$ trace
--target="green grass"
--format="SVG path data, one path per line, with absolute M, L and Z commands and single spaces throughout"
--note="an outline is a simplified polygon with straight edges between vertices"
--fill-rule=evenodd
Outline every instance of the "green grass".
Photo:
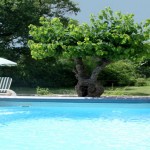
M 16 92 L 17 95 L 35 95 L 36 93 L 36 88 L 20 87 L 15 87 L 11 89 Z
M 129 86 L 125 87 L 120 87 L 110 88 L 106 88 L 106 89 L 103 95 L 106 96 L 150 96 L 150 86 L 142 86 L 138 87 L 134 86 Z
M 106 96 L 150 96 L 150 79 L 149 77 L 146 81 L 146 85 L 144 86 L 134 86 L 118 87 L 113 87 L 109 88 L 111 87 L 105 89 L 105 91 L 103 95 Z
M 57 95 L 55 94 L 62 95 L 75 95 L 76 93 L 74 88 L 48 88 L 49 94 L 47 95 Z M 17 94 L 18 95 L 37 95 L 37 88 L 30 88 L 20 87 L 18 88 L 12 88 L 12 90 L 14 90 Z M 47 88 L 40 88 L 40 92 L 43 93 L 47 93 Z

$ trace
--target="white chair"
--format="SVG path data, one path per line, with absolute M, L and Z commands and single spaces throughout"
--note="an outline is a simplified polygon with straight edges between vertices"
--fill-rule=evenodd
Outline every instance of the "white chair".
M 12 82 L 12 78 L 8 77 L 0 77 L 0 93 L 7 93 L 7 92 L 10 88 Z

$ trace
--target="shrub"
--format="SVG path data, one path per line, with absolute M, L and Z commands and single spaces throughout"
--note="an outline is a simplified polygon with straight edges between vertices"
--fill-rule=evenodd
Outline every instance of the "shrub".
M 49 89 L 47 88 L 43 88 L 37 87 L 36 91 L 38 95 L 49 95 L 50 93 Z
M 147 85 L 147 82 L 145 78 L 138 78 L 136 81 L 136 86 L 143 86 Z
M 100 75 L 100 79 L 102 80 L 104 85 L 107 86 L 111 86 L 113 84 L 115 86 L 121 86 L 134 85 L 136 83 L 136 79 L 138 76 L 136 72 L 135 66 L 132 62 L 125 60 L 120 60 L 122 61 L 118 61 L 111 64 L 107 66 L 104 70 Z

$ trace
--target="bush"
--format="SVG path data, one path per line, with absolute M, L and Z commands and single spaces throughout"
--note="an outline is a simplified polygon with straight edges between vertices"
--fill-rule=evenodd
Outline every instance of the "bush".
M 47 88 L 43 88 L 37 87 L 36 91 L 38 95 L 49 95 L 50 93 L 49 89 Z
M 136 81 L 136 86 L 143 86 L 147 85 L 147 82 L 145 78 L 138 78 Z
M 120 60 L 122 61 L 118 61 L 107 66 L 104 70 L 100 75 L 100 79 L 106 87 L 107 86 L 112 86 L 112 84 L 115 86 L 122 86 L 135 85 L 136 81 L 136 79 L 138 76 L 136 72 L 136 70 L 135 66 L 132 62 L 125 60 L 127 61 L 123 60 Z

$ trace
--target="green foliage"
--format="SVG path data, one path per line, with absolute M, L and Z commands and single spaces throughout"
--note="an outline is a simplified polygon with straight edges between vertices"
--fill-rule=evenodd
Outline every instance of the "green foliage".
M 125 58 L 140 58 L 150 53 L 146 43 L 150 39 L 149 32 L 150 25 L 148 21 L 144 24 L 135 23 L 133 18 L 134 16 L 133 14 L 129 14 L 125 15 L 120 12 L 113 13 L 110 8 L 107 8 L 99 14 L 97 18 L 93 16 L 91 18 L 91 24 L 89 25 L 85 23 L 80 25 L 76 24 L 71 19 L 67 26 L 64 26 L 59 18 L 48 19 L 46 18 L 40 18 L 40 22 L 41 26 L 30 25 L 30 34 L 33 38 L 33 40 L 29 40 L 28 44 L 31 50 L 32 57 L 38 59 L 42 59 L 50 56 L 55 57 L 62 56 L 66 58 L 72 58 L 79 57 L 86 58 L 87 56 L 98 57 L 102 59 L 107 59 L 108 61 L 119 60 Z
M 76 84 L 76 80 L 74 74 L 70 68 L 71 66 L 68 64 L 63 65 L 60 61 L 60 63 L 58 63 L 54 60 L 50 59 L 38 60 L 39 61 L 34 60 L 27 62 L 27 60 L 22 60 L 22 66 L 12 67 L 1 67 L 1 76 L 9 76 L 13 78 L 12 86 L 15 87 L 38 87 L 36 86 L 45 87 L 72 87 Z
M 75 90 L 74 89 L 66 88 L 62 88 L 64 89 L 60 88 L 61 89 L 57 88 L 49 88 L 51 89 L 47 88 L 43 88 L 37 87 L 36 89 L 36 93 L 39 95 L 54 95 L 58 94 L 65 95 L 75 95 Z
M 79 24 L 73 20 L 70 19 L 67 25 L 64 25 L 59 18 L 55 17 L 56 18 L 49 19 L 42 17 L 40 19 L 40 26 L 32 25 L 29 26 L 29 34 L 31 35 L 32 39 L 27 42 L 30 48 L 32 57 L 36 59 L 44 59 L 48 57 L 55 57 L 56 59 L 81 60 L 85 62 L 94 60 L 92 65 L 90 67 L 88 62 L 87 66 L 83 63 L 82 64 L 83 68 L 81 70 L 81 63 L 76 65 L 76 71 L 75 69 L 76 76 L 79 80 L 79 73 L 81 78 L 88 78 L 93 81 L 97 80 L 98 75 L 99 73 L 105 65 L 119 60 L 129 59 L 134 60 L 139 60 L 144 59 L 150 55 L 150 42 L 149 44 L 150 36 L 150 21 L 146 19 L 145 23 L 135 23 L 133 14 L 123 14 L 120 12 L 113 12 L 109 7 L 99 13 L 97 17 L 91 15 L 91 24 L 89 25 L 85 23 Z M 135 82 L 135 71 L 132 67 L 127 64 L 120 64 L 121 62 L 117 63 L 119 64 L 114 65 L 116 69 L 108 68 L 109 75 L 103 76 L 103 80 L 108 80 L 105 78 L 109 76 L 110 81 L 117 85 L 133 85 Z M 85 67 L 85 65 L 91 71 L 89 75 L 87 72 L 82 73 Z M 74 62 L 78 63 L 77 61 Z M 115 71 L 118 70 L 118 72 Z
M 68 13 L 74 13 L 76 14 L 79 10 L 79 9 L 74 3 L 69 0 L 64 0 L 63 3 L 59 0 L 44 0 L 40 1 L 34 0 L 1 0 L 0 5 L 0 25 L 1 29 L 0 38 L 0 42 L 1 40 L 5 43 L 2 44 L 7 44 L 8 48 L 11 41 L 12 44 L 18 43 L 24 46 L 26 46 L 27 41 L 28 37 L 28 28 L 29 24 L 34 24 L 39 25 L 38 21 L 40 17 L 44 15 L 45 16 L 50 18 L 54 16 L 59 17 L 63 20 L 67 20 L 67 18 L 65 18 L 65 14 Z M 54 5 L 53 6 L 53 7 L 50 6 Z
M 144 78 L 138 78 L 136 81 L 136 86 L 146 86 L 147 84 L 147 80 Z
M 42 62 L 36 61 L 31 58 L 30 50 L 27 45 L 27 40 L 30 38 L 29 33 L 29 29 L 28 27 L 30 24 L 39 25 L 39 19 L 41 16 L 45 16 L 49 18 L 59 17 L 63 23 L 67 24 L 68 20 L 66 14 L 71 13 L 76 14 L 80 10 L 75 3 L 70 0 L 62 0 L 64 1 L 56 0 L 1 0 L 0 3 L 0 56 L 11 60 L 17 62 L 17 67 L 9 68 L 10 67 L 5 68 L 1 68 L 2 75 L 7 76 L 13 76 L 13 85 L 18 86 L 29 86 L 33 87 L 39 85 L 39 86 L 48 84 L 54 86 L 50 84 L 53 80 L 53 76 L 52 78 L 51 73 L 52 71 L 54 75 L 59 74 L 59 70 L 53 67 L 54 62 L 57 63 L 57 59 L 51 58 L 44 59 Z M 59 80 L 64 79 L 60 74 L 59 76 Z M 63 85 L 63 81 L 60 83 L 62 84 L 56 83 L 59 86 Z M 44 79 L 41 79 L 40 74 L 44 76 Z M 46 80 L 45 78 L 45 74 L 47 74 Z M 55 70 L 51 70 L 52 67 Z M 64 72 L 66 71 L 62 69 Z
M 76 14 L 79 10 L 79 9 L 76 5 L 76 4 L 69 0 L 63 0 L 63 2 L 59 0 L 44 0 L 40 1 L 34 0 L 1 0 L 0 3 L 0 47 L 3 51 L 2 56 L 5 52 L 4 50 L 9 48 L 11 52 L 13 50 L 11 49 L 16 49 L 16 47 L 20 47 L 19 48 L 23 47 L 22 49 L 18 49 L 18 51 L 14 51 L 16 55 L 24 54 L 28 49 L 27 48 L 27 40 L 29 37 L 29 31 L 28 26 L 31 24 L 39 25 L 38 21 L 41 16 L 45 16 L 49 18 L 54 17 L 59 17 L 64 22 L 68 22 L 68 18 L 64 16 L 67 13 L 74 13 Z
M 47 88 L 43 88 L 37 87 L 37 89 L 36 90 L 38 95 L 49 95 L 50 93 L 49 89 Z
M 136 67 L 132 62 L 125 60 L 127 61 L 120 60 L 122 61 L 118 61 L 111 64 L 106 67 L 100 74 L 100 78 L 105 86 L 119 86 L 117 85 L 121 86 L 134 85 L 136 83 L 136 79 L 138 76 L 136 71 Z
M 144 77 L 149 78 L 150 76 L 150 59 L 145 59 L 145 60 L 141 62 L 137 65 L 137 69 L 140 74 Z

